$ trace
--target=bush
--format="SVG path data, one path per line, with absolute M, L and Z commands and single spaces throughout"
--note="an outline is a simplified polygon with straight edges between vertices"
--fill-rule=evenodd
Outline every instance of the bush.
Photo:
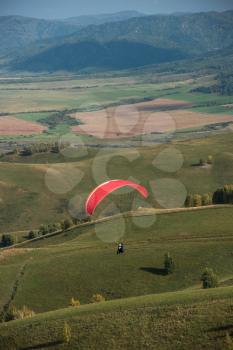
M 91 299 L 91 303 L 95 303 L 104 302 L 106 300 L 105 297 L 100 294 L 94 294 Z
M 212 288 L 214 288 L 218 286 L 218 280 L 217 276 L 211 268 L 206 268 L 203 272 L 201 278 L 203 289 Z
M 47 235 L 45 234 L 49 233 L 49 231 L 48 226 L 44 225 L 41 225 L 39 229 L 39 233 L 38 231 L 39 235 Z
M 65 230 L 69 228 L 73 225 L 72 221 L 70 219 L 66 219 L 61 222 L 61 226 L 62 230 Z
M 193 197 L 193 206 L 196 207 L 202 206 L 202 196 L 198 194 L 195 194 Z
M 211 205 L 212 203 L 212 199 L 210 195 L 211 194 L 204 194 L 202 197 L 202 206 Z
M 185 202 L 185 207 L 193 207 L 194 206 L 193 195 L 187 195 Z
M 12 306 L 8 311 L 5 317 L 5 321 L 17 320 L 26 319 L 24 318 L 29 318 L 35 315 L 35 312 L 27 307 L 28 306 L 23 306 L 23 308 L 22 309 L 18 309 L 14 306 Z
M 169 274 L 173 273 L 175 266 L 174 262 L 171 256 L 170 257 L 170 253 L 166 253 L 164 257 L 164 268 L 167 274 Z
M 71 340 L 72 335 L 71 330 L 71 328 L 67 322 L 65 322 L 63 328 L 63 342 L 67 344 L 69 344 Z
M 73 307 L 77 307 L 81 305 L 80 301 L 78 299 L 74 299 L 73 296 L 70 300 L 70 301 L 69 305 Z
M 3 234 L 2 237 L 1 242 L 1 246 L 4 247 L 10 246 L 14 244 L 15 242 L 15 240 L 13 236 L 9 234 Z
M 31 239 L 37 238 L 35 237 L 37 236 L 35 231 L 33 230 L 31 230 L 30 232 L 29 230 L 28 237 L 29 241 Z

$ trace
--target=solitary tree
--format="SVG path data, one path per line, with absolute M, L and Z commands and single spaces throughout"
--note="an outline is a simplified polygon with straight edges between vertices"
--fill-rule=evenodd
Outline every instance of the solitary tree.
M 217 276 L 211 268 L 206 268 L 203 272 L 201 277 L 202 285 L 204 289 L 210 288 L 214 288 L 218 286 L 218 278 Z
M 8 234 L 4 234 L 2 235 L 1 246 L 4 247 L 5 247 L 13 245 L 15 242 L 14 237 L 12 235 Z
M 169 274 L 173 273 L 175 266 L 173 259 L 170 255 L 170 253 L 166 253 L 164 257 L 164 268 L 167 274 Z

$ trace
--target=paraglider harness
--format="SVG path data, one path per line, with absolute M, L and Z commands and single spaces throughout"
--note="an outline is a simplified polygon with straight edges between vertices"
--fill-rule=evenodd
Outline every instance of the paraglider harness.
M 119 243 L 121 244 L 118 244 L 117 254 L 123 254 L 124 252 L 124 247 L 123 243 Z

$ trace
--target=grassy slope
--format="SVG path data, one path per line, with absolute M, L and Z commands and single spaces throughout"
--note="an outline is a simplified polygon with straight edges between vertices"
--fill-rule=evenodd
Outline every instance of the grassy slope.
M 232 263 L 233 240 L 232 231 L 232 208 L 224 208 L 190 212 L 158 215 L 157 220 L 153 226 L 147 229 L 137 227 L 130 219 L 126 220 L 126 232 L 124 238 L 127 253 L 123 256 L 116 256 L 116 243 L 104 243 L 96 237 L 94 227 L 71 231 L 59 236 L 31 244 L 31 248 L 43 248 L 26 251 L 20 255 L 7 256 L 1 265 L 1 272 L 2 278 L 9 273 L 6 266 L 11 266 L 15 273 L 9 277 L 9 285 L 14 283 L 16 275 L 24 263 L 26 263 L 24 275 L 20 281 L 19 287 L 14 302 L 18 306 L 26 305 L 39 312 L 66 307 L 72 296 L 80 299 L 82 303 L 87 303 L 94 293 L 102 293 L 108 300 L 112 299 L 178 290 L 195 286 L 200 286 L 199 278 L 203 269 L 207 266 L 214 268 L 221 279 L 229 279 L 233 276 Z M 173 255 L 176 265 L 176 272 L 169 276 L 164 276 L 163 265 L 163 256 L 168 250 Z M 114 234 L 114 230 L 119 226 L 119 222 L 111 222 L 100 225 L 102 234 L 106 231 L 108 235 Z M 1 295 L 1 306 L 6 302 L 6 295 Z
M 232 308 L 232 286 L 204 291 L 189 291 L 161 294 L 120 300 L 75 308 L 65 309 L 39 315 L 31 319 L 20 321 L 15 321 L 9 324 L 0 326 L 1 337 L 12 336 L 20 347 L 40 346 L 40 348 L 46 348 L 45 344 L 49 345 L 51 349 L 89 349 L 96 350 L 101 348 L 114 349 L 155 349 L 159 350 L 176 349 L 184 350 L 188 348 L 197 350 L 202 349 L 224 350 L 228 349 L 225 343 L 225 337 L 226 331 L 231 332 L 233 327 Z M 70 325 L 72 334 L 72 338 L 69 346 L 60 343 L 56 346 L 56 342 L 62 341 L 63 326 L 65 321 Z
M 78 194 L 88 194 L 96 184 L 93 179 L 93 161 L 97 160 L 100 171 L 106 155 L 96 149 L 90 148 L 87 155 L 83 158 L 73 159 L 58 155 L 46 154 L 41 154 L 26 158 L 6 157 L 5 162 L 1 164 L 1 171 L 0 194 L 2 199 L 1 208 L 1 232 L 8 231 L 15 231 L 36 228 L 42 223 L 46 223 L 60 221 L 62 217 L 66 216 L 69 199 Z M 188 192 L 195 193 L 201 193 L 212 192 L 217 188 L 227 183 L 232 183 L 233 163 L 233 151 L 232 134 L 230 133 L 209 137 L 204 139 L 175 142 L 169 145 L 179 149 L 184 156 L 184 163 L 181 169 L 174 174 L 160 171 L 152 163 L 160 151 L 167 148 L 166 144 L 148 147 L 138 147 L 134 149 L 111 150 L 107 171 L 109 178 L 127 178 L 133 175 L 139 181 L 150 189 L 150 181 L 160 178 L 175 178 L 183 182 Z M 51 163 L 58 163 L 59 169 L 65 169 L 69 165 L 71 169 L 79 169 L 85 174 L 84 178 L 70 191 L 64 194 L 55 194 L 48 189 L 45 183 L 45 175 L 48 168 L 56 165 Z M 208 154 L 214 157 L 214 165 L 207 169 L 191 166 L 198 162 L 200 158 L 207 159 Z M 139 155 L 134 161 L 130 162 L 124 157 L 119 156 Z M 106 181 L 106 176 L 100 172 L 98 182 Z M 156 205 L 152 194 L 150 194 L 149 201 L 152 205 Z

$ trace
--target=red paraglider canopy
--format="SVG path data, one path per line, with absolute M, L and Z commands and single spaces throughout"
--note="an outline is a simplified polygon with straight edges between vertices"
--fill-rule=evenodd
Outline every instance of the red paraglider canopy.
M 148 194 L 148 192 L 145 187 L 142 186 L 131 181 L 125 180 L 110 180 L 98 186 L 91 192 L 86 201 L 85 209 L 87 214 L 92 215 L 94 212 L 99 203 L 109 194 L 114 191 L 120 188 L 127 186 L 129 186 L 135 189 L 145 198 L 147 198 Z

